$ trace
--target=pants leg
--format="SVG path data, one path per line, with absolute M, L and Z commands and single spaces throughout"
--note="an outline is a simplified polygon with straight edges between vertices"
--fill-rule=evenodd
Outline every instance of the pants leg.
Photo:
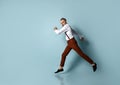
M 60 66 L 64 67 L 64 62 L 65 64 L 66 57 L 71 50 L 72 48 L 67 45 L 63 53 L 62 54 L 60 65 Z
M 72 45 L 72 49 L 73 49 L 84 59 L 91 64 L 93 64 L 94 63 L 92 59 L 87 56 L 80 48 L 77 43 L 76 40 L 73 40 L 71 47 Z

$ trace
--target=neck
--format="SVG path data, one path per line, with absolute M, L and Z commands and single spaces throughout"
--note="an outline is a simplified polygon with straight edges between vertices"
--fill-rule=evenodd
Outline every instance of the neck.
M 63 26 L 67 24 L 67 23 L 63 25 L 61 26 Z

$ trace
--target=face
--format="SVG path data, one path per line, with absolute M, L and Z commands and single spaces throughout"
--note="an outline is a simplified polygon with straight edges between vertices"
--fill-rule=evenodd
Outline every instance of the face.
M 65 20 L 61 20 L 60 22 L 63 27 L 67 22 Z

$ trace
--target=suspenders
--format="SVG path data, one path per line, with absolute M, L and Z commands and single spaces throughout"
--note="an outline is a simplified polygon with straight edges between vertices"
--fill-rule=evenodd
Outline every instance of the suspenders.
M 70 39 L 66 32 L 65 33 L 65 34 L 68 38 L 70 41 Z

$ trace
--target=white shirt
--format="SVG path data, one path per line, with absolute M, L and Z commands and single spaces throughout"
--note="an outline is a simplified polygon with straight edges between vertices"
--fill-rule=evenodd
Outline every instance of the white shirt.
M 67 35 L 66 36 L 66 40 L 72 39 L 73 37 L 72 31 L 71 27 L 67 24 L 65 24 L 59 31 L 58 29 L 54 31 L 56 32 L 54 33 L 58 34 L 65 33 L 65 31 Z M 68 39 L 68 37 L 69 37 L 69 38 Z

